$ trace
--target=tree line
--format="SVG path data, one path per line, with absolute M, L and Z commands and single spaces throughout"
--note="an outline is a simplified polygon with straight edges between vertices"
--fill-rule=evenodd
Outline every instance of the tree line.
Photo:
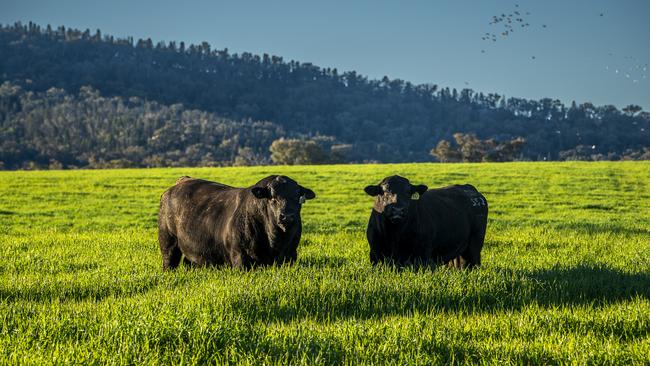
M 455 133 L 454 136 L 455 146 L 446 140 L 441 140 L 434 149 L 430 150 L 430 154 L 442 162 L 504 162 L 509 161 L 522 160 L 521 152 L 526 142 L 524 138 L 518 137 L 509 141 L 499 142 L 494 139 L 481 140 L 472 134 Z
M 88 86 L 105 98 L 122 98 L 125 104 L 133 97 L 166 109 L 181 105 L 186 112 L 208 115 L 242 129 L 237 143 L 228 142 L 224 132 L 206 132 L 214 136 L 223 136 L 226 140 L 214 143 L 205 164 L 235 164 L 258 163 L 272 159 L 269 150 L 272 141 L 281 138 L 315 142 L 332 161 L 361 162 L 431 161 L 430 150 L 442 140 L 454 141 L 454 134 L 474 135 L 479 140 L 510 141 L 520 138 L 526 141 L 516 157 L 523 160 L 600 159 L 642 158 L 650 142 L 650 115 L 634 104 L 620 110 L 610 105 L 598 106 L 588 103 L 565 105 L 558 100 L 547 98 L 536 101 L 464 89 L 459 91 L 430 84 L 417 85 L 398 79 L 383 78 L 371 80 L 353 71 L 342 72 L 292 60 L 288 62 L 277 56 L 229 53 L 228 49 L 214 49 L 207 43 L 186 45 L 182 42 L 154 42 L 150 39 L 115 38 L 95 31 L 17 23 L 0 27 L 0 77 L 14 86 L 38 96 L 52 88 L 63 90 L 69 98 L 85 98 L 80 91 Z M 95 162 L 115 160 L 100 151 L 93 151 Z M 156 152 L 157 158 L 181 161 L 170 152 Z M 266 130 L 256 131 L 260 124 L 278 133 L 268 140 Z M 236 146 L 225 157 L 221 143 Z M 201 160 L 192 156 L 186 161 L 198 165 Z M 208 153 L 209 147 L 202 147 L 201 153 Z M 170 151 L 181 151 L 170 145 Z M 107 150 L 118 151 L 117 145 Z M 18 145 L 26 143 L 16 139 Z

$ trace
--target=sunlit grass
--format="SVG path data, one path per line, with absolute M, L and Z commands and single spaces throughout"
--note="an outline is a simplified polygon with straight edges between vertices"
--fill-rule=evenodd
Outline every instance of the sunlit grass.
M 0 172 L 0 361 L 11 364 L 76 363 L 247 363 L 251 364 L 322 363 L 428 364 L 443 363 L 573 363 L 650 364 L 650 164 L 641 162 L 611 163 L 408 164 L 396 165 L 162 169 L 91 171 Z M 246 271 L 227 268 L 183 269 L 163 274 L 155 231 L 159 195 L 181 175 L 190 175 L 234 185 L 249 185 L 269 174 L 285 173 L 316 192 L 317 197 L 303 207 L 304 232 L 295 266 L 269 267 Z M 373 200 L 362 192 L 363 187 L 393 173 L 433 187 L 457 183 L 472 183 L 489 199 L 491 211 L 481 269 L 473 271 L 395 269 L 387 266 L 371 267 L 364 233 Z

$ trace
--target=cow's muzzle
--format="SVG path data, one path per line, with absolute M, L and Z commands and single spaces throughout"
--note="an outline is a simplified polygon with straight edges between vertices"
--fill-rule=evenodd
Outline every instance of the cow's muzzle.
M 406 215 L 406 211 L 404 208 L 394 207 L 396 206 L 391 206 L 386 209 L 386 216 L 389 220 L 391 223 L 396 224 L 401 222 L 405 219 Z
M 279 219 L 280 223 L 284 226 L 287 226 L 295 222 L 296 220 L 296 215 L 294 214 L 281 214 L 279 215 Z

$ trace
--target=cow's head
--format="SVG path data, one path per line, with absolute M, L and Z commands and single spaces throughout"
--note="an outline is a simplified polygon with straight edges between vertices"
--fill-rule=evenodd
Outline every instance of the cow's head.
M 369 185 L 364 189 L 367 194 L 376 198 L 374 206 L 374 210 L 383 215 L 393 224 L 397 224 L 402 222 L 407 217 L 413 198 L 416 193 L 420 195 L 427 191 L 428 187 L 425 185 L 411 185 L 408 179 L 396 175 L 385 178 L 381 181 L 379 185 Z
M 267 206 L 274 224 L 279 227 L 284 231 L 294 223 L 300 221 L 300 212 L 302 204 L 307 200 L 315 198 L 315 193 L 311 190 L 300 185 L 289 177 L 283 176 L 270 176 L 258 182 L 258 183 L 251 188 L 252 194 L 258 199 L 263 200 L 267 200 L 268 204 Z

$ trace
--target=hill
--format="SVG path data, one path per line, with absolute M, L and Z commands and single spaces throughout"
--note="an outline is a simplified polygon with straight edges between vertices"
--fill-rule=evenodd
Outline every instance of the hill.
M 464 89 L 459 91 L 434 85 L 417 85 L 397 79 L 370 80 L 354 71 L 343 72 L 293 60 L 288 62 L 277 56 L 229 53 L 228 49 L 213 49 L 209 44 L 187 45 L 182 42 L 154 43 L 150 40 L 116 39 L 112 36 L 61 27 L 54 29 L 31 24 L 4 26 L 0 29 L 0 71 L 1 78 L 27 91 L 45 92 L 54 86 L 70 94 L 78 94 L 82 87 L 90 86 L 106 97 L 139 98 L 168 106 L 181 103 L 187 109 L 213 113 L 218 117 L 236 121 L 268 121 L 282 128 L 286 137 L 310 138 L 321 135 L 333 143 L 350 146 L 346 153 L 347 161 L 370 161 L 395 162 L 432 160 L 428 153 L 442 139 L 451 139 L 455 132 L 474 133 L 480 138 L 503 140 L 523 137 L 526 141 L 521 158 L 532 160 L 571 158 L 576 159 L 616 159 L 649 146 L 650 137 L 650 115 L 636 106 L 629 106 L 622 111 L 610 105 L 596 107 L 590 103 L 567 106 L 551 98 L 535 101 Z
M 212 113 L 184 108 L 180 103 L 168 106 L 136 97 L 102 97 L 97 90 L 90 87 L 82 87 L 78 94 L 68 94 L 63 89 L 51 88 L 44 92 L 29 92 L 16 85 L 6 82 L 0 87 L 0 163 L 7 169 L 17 169 L 90 167 L 88 168 L 178 166 L 255 165 L 269 163 L 268 148 L 273 141 L 285 134 L 282 128 L 274 123 L 245 120 L 236 121 L 219 117 Z

